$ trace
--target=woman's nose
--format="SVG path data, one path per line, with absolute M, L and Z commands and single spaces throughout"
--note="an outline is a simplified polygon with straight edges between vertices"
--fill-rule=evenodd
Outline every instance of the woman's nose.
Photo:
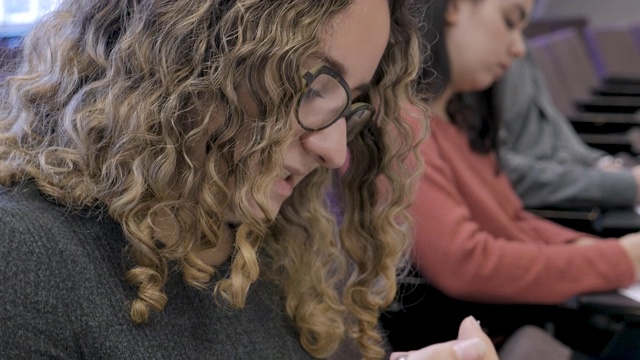
M 524 36 L 521 32 L 517 32 L 519 33 L 515 34 L 515 38 L 511 45 L 510 51 L 511 55 L 512 56 L 516 58 L 521 58 L 525 56 L 526 54 L 526 43 L 524 37 Z
M 305 151 L 315 157 L 316 161 L 322 166 L 333 169 L 338 168 L 343 165 L 346 159 L 347 149 L 347 142 L 346 123 L 345 119 L 341 119 L 325 129 L 313 132 L 307 132 L 303 134 L 302 143 Z

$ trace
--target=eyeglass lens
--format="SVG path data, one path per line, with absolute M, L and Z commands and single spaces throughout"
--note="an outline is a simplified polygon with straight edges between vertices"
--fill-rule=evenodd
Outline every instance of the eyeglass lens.
M 309 86 L 300 100 L 298 111 L 299 121 L 307 128 L 311 130 L 319 130 L 334 122 L 345 110 L 350 104 L 348 103 L 349 97 L 346 89 L 333 77 L 325 74 L 319 74 Z M 367 104 L 354 104 L 352 113 L 348 115 L 347 130 L 348 140 L 352 140 L 358 132 L 362 130 L 372 115 L 371 107 Z
M 309 85 L 300 102 L 299 109 L 299 113 L 300 121 L 307 127 L 314 130 L 322 128 L 335 120 L 337 116 L 341 114 L 347 106 L 348 96 L 346 90 L 339 82 L 329 75 L 321 74 Z

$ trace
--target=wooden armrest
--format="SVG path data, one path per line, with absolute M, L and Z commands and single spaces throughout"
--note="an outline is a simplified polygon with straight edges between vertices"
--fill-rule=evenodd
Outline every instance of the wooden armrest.
M 629 135 L 625 133 L 598 134 L 597 133 L 593 134 L 579 133 L 579 137 L 586 143 L 591 144 L 599 144 L 622 145 L 630 145 Z
M 612 292 L 592 293 L 579 295 L 577 298 L 577 306 L 584 311 L 593 311 L 611 316 L 622 316 L 624 319 L 636 322 L 640 320 L 640 303 L 637 302 L 617 292 L 613 291 Z
M 585 112 L 581 113 L 577 113 L 567 117 L 575 129 L 577 133 L 623 133 L 636 126 L 640 126 L 640 114 L 616 113 L 598 113 Z
M 547 207 L 545 208 L 527 208 L 527 210 L 536 215 L 566 227 L 574 229 L 578 231 L 597 235 L 598 233 L 594 227 L 594 223 L 596 223 L 600 215 L 600 208 L 596 207 L 577 208 L 565 208 Z
M 637 147 L 631 140 L 629 133 L 613 133 L 609 134 L 587 133 L 578 133 L 579 137 L 588 145 L 606 152 L 615 154 L 620 152 L 625 153 L 637 153 L 636 151 Z
M 599 207 L 576 208 L 567 209 L 563 208 L 547 207 L 549 208 L 527 208 L 527 210 L 539 216 L 549 219 L 559 219 L 576 220 L 595 221 L 600 215 L 601 211 Z
M 613 83 L 603 83 L 592 90 L 593 95 L 610 96 L 640 96 L 640 84 L 631 84 L 623 83 L 619 84 Z
M 604 84 L 619 84 L 636 85 L 640 86 L 640 78 L 634 75 L 622 74 L 612 74 L 601 79 Z
M 576 107 L 582 111 L 591 112 L 600 112 L 623 113 L 634 113 L 640 109 L 640 97 L 624 96 L 596 96 L 589 99 L 575 101 Z
M 604 211 L 598 221 L 598 226 L 607 229 L 626 229 L 630 231 L 640 231 L 640 215 L 631 207 L 627 208 L 615 208 Z

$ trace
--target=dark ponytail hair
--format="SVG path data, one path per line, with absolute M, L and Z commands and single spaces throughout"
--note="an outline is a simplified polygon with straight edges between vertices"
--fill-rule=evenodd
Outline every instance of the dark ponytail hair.
M 448 103 L 446 111 L 450 118 L 452 123 L 466 132 L 470 146 L 476 153 L 488 153 L 492 151 L 498 151 L 498 139 L 499 125 L 498 112 L 495 110 L 493 86 L 483 91 L 477 92 L 456 94 Z
M 493 151 L 498 151 L 498 136 L 499 124 L 498 113 L 495 109 L 493 87 L 480 92 L 456 94 L 448 104 L 446 110 L 453 124 L 466 132 L 471 148 L 478 153 L 487 153 Z M 450 0 L 432 0 L 426 7 L 422 19 L 427 28 L 423 33 L 423 40 L 429 50 L 424 59 L 422 71 L 420 75 L 419 90 L 424 96 L 435 97 L 439 95 L 451 80 L 450 63 L 445 41 L 445 14 Z

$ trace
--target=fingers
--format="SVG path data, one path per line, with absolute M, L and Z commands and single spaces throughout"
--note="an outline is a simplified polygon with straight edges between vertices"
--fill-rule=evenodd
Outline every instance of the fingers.
M 431 345 L 416 351 L 404 352 L 396 352 L 391 354 L 390 360 L 494 360 L 498 359 L 497 353 L 491 341 L 481 328 L 478 321 L 471 315 L 463 320 L 460 325 L 457 340 Z
M 462 340 L 475 337 L 485 337 L 486 335 L 480 326 L 478 321 L 472 316 L 468 316 L 468 317 L 464 319 L 461 323 L 459 327 L 458 335 L 458 339 L 462 339 Z
M 490 338 L 485 333 L 481 327 L 479 322 L 472 315 L 463 320 L 459 328 L 458 337 L 459 340 L 476 339 L 484 345 L 484 355 L 482 358 L 486 360 L 493 359 L 498 359 L 497 352 Z M 474 348 L 464 350 L 470 353 L 465 353 L 469 358 L 473 358 L 471 353 Z
M 479 338 L 471 338 L 464 340 L 459 340 L 455 345 L 454 343 L 453 349 L 456 355 L 457 359 L 462 360 L 480 360 L 484 358 L 487 348 L 484 342 Z
M 395 352 L 390 355 L 389 360 L 408 360 L 408 357 L 409 353 L 401 352 Z
M 456 340 L 432 345 L 416 351 L 406 352 L 391 353 L 390 360 L 481 360 L 483 359 L 487 349 L 483 341 L 478 338 L 471 338 L 463 340 Z

